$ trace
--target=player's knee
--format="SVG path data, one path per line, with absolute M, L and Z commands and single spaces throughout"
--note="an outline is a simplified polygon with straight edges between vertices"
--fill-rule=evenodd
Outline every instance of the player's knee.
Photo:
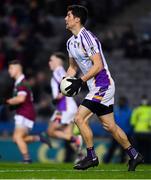
M 116 125 L 113 123 L 104 123 L 103 125 L 104 129 L 112 133 L 116 130 Z
M 74 122 L 78 125 L 83 124 L 81 123 L 85 123 L 84 122 L 82 118 L 78 113 L 75 117 Z
M 24 141 L 23 137 L 19 135 L 16 134 L 13 136 L 13 140 L 15 143 L 19 143 L 20 141 Z
M 19 142 L 19 138 L 15 136 L 14 138 L 13 136 L 13 140 L 16 144 L 17 143 Z
M 14 133 L 13 136 L 13 141 L 16 143 L 18 137 L 17 133 Z

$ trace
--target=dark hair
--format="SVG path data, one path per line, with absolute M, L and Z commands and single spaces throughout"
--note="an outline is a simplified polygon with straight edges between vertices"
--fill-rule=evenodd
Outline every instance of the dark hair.
M 17 65 L 17 64 L 22 66 L 21 62 L 18 60 L 16 59 L 11 61 L 7 64 L 10 65 Z
M 54 52 L 51 56 L 53 55 L 63 60 L 64 61 L 66 61 L 66 57 L 64 53 L 60 52 Z
M 79 5 L 70 5 L 72 6 L 68 6 L 67 11 L 72 11 L 72 13 L 75 17 L 79 17 L 80 19 L 81 24 L 84 25 L 87 19 L 88 15 L 88 11 L 86 7 Z

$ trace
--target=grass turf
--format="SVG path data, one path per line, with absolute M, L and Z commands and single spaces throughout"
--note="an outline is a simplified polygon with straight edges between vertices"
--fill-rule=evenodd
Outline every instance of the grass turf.
M 128 172 L 125 164 L 107 164 L 109 165 L 101 164 L 95 168 L 91 168 L 87 170 L 83 171 L 81 171 L 73 170 L 72 164 L 68 164 L 62 163 L 61 164 L 57 163 L 51 164 L 47 164 L 37 163 L 29 164 L 9 163 L 5 163 L 1 162 L 0 165 L 0 179 L 150 179 L 151 177 L 151 165 L 143 165 L 139 166 L 135 172 Z

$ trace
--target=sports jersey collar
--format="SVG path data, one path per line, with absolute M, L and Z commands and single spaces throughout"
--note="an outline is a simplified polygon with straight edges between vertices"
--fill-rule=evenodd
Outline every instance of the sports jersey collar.
M 15 81 L 15 85 L 19 84 L 25 77 L 23 73 L 22 75 L 20 75 L 18 79 Z
M 58 66 L 57 68 L 53 70 L 53 74 L 54 74 L 61 69 L 62 69 L 62 66 Z
M 82 27 L 76 37 L 74 34 L 74 37 L 75 39 L 78 38 L 81 33 L 82 30 L 86 28 L 84 27 Z

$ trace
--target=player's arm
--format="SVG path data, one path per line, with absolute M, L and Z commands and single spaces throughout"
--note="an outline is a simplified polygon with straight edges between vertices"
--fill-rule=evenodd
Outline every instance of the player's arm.
M 77 65 L 73 58 L 69 57 L 69 66 L 67 70 L 67 75 L 65 76 L 69 76 L 74 77 L 76 75 L 77 71 Z
M 53 97 L 52 102 L 55 106 L 58 102 L 58 100 L 59 100 L 63 97 L 62 93 L 60 93 L 58 88 L 58 84 L 54 79 L 50 81 L 52 82 L 50 83 L 52 91 L 52 95 Z
M 17 105 L 25 102 L 26 96 L 27 95 L 21 94 L 18 95 L 12 98 L 6 100 L 6 103 L 10 105 Z
M 81 77 L 82 78 L 67 80 L 69 81 L 72 83 L 68 88 L 67 86 L 66 90 L 70 90 L 68 92 L 68 94 L 72 94 L 71 95 L 75 93 L 78 93 L 79 89 L 80 88 L 82 87 L 84 83 L 93 77 L 100 72 L 103 68 L 103 63 L 101 62 L 103 62 L 99 53 L 94 54 L 96 55 L 90 56 L 91 61 L 92 59 L 93 65 L 87 73 Z
M 93 65 L 87 73 L 81 77 L 82 81 L 85 82 L 87 81 L 99 73 L 103 68 L 103 62 L 102 64 L 103 61 L 99 53 L 97 53 L 89 58 L 92 60 L 93 64 Z

